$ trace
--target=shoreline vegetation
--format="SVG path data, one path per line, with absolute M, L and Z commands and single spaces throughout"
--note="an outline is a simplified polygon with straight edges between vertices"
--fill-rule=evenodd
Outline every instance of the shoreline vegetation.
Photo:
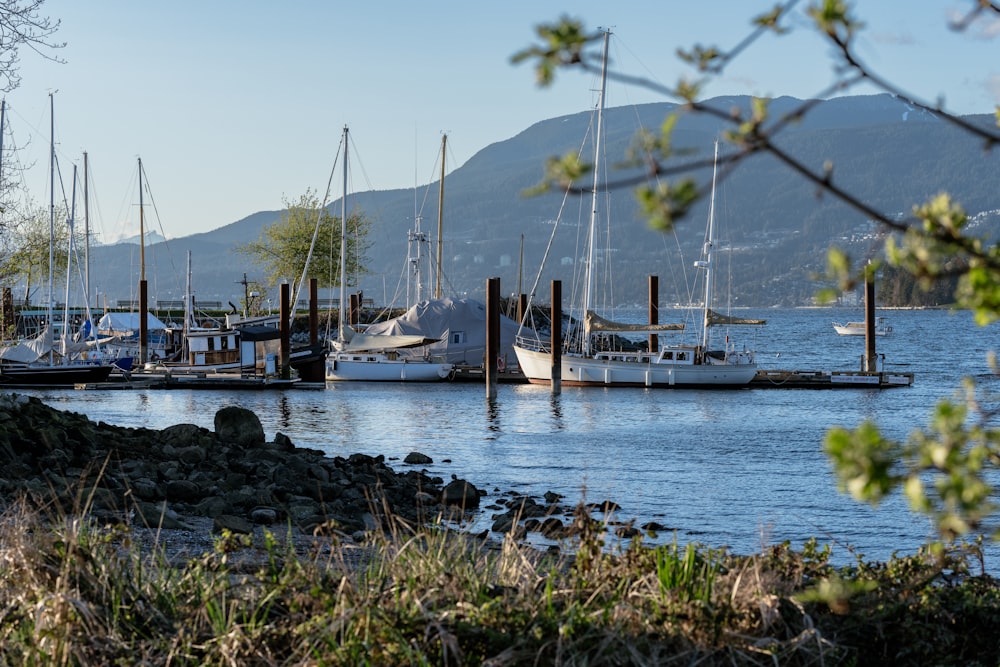
M 73 665 L 584 665 L 882 665 L 995 665 L 1000 651 L 1000 586 L 987 574 L 976 543 L 834 568 L 828 548 L 812 540 L 796 551 L 786 542 L 748 556 L 696 544 L 645 546 L 639 529 L 629 541 L 608 543 L 608 504 L 570 508 L 565 522 L 548 511 L 558 498 L 489 497 L 464 480 L 445 481 L 420 472 L 418 454 L 397 473 L 382 458 L 357 454 L 342 460 L 297 447 L 281 434 L 266 443 L 259 419 L 241 408 L 222 408 L 212 431 L 187 424 L 156 430 L 117 427 L 47 407 L 36 398 L 0 393 L 0 664 Z M 470 512 L 496 511 L 493 529 L 477 535 L 462 529 Z M 559 547 L 541 551 L 524 543 L 524 530 L 543 530 L 546 523 Z

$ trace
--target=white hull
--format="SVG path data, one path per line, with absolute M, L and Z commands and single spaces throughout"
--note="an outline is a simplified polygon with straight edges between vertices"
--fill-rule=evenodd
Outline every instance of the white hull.
M 722 387 L 747 387 L 756 375 L 757 367 L 752 363 L 729 364 L 725 363 L 691 364 L 661 362 L 654 357 L 629 354 L 588 357 L 563 354 L 561 366 L 561 384 L 568 386 L 625 386 L 671 388 Z M 515 350 L 522 371 L 530 383 L 551 384 L 551 354 L 546 351 L 535 351 L 515 345 Z
M 326 381 L 331 382 L 358 381 L 426 382 L 441 381 L 448 378 L 452 370 L 452 364 L 421 360 L 389 359 L 385 354 L 371 353 L 336 353 L 329 356 L 326 361 Z
M 837 334 L 844 336 L 849 335 L 864 336 L 866 332 L 865 322 L 848 322 L 842 325 L 837 323 L 832 323 Z M 891 326 L 885 324 L 881 322 L 875 326 L 874 332 L 876 336 L 887 336 L 892 330 Z

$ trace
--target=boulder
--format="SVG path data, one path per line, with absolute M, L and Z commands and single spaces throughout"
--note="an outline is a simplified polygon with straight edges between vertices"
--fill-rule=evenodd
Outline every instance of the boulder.
M 250 410 L 237 406 L 228 406 L 217 411 L 214 421 L 216 437 L 224 443 L 229 443 L 243 447 L 250 447 L 266 443 L 266 438 L 262 425 L 258 416 Z

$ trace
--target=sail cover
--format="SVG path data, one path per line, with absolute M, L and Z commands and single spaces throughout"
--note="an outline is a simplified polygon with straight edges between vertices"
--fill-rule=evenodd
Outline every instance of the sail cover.
M 404 335 L 382 334 L 355 333 L 348 343 L 339 349 L 344 352 L 371 351 L 402 349 L 422 346 L 439 342 L 438 338 L 430 338 L 420 335 Z
M 638 324 L 614 322 L 601 317 L 592 311 L 588 311 L 586 317 L 586 327 L 589 332 L 597 332 L 638 333 L 653 334 L 666 331 L 675 331 L 684 329 L 685 325 L 681 323 L 653 324 Z
M 762 319 L 740 318 L 721 314 L 709 309 L 706 314 L 706 321 L 709 326 L 722 325 L 762 325 L 766 324 L 766 320 Z

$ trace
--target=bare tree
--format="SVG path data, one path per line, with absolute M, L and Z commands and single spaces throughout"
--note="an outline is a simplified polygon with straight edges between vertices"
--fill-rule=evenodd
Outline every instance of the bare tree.
M 45 0 L 0 0 L 0 91 L 9 92 L 17 88 L 20 83 L 19 65 L 21 50 L 24 46 L 44 58 L 59 61 L 54 52 L 64 47 L 66 44 L 52 40 L 62 23 L 40 14 Z

